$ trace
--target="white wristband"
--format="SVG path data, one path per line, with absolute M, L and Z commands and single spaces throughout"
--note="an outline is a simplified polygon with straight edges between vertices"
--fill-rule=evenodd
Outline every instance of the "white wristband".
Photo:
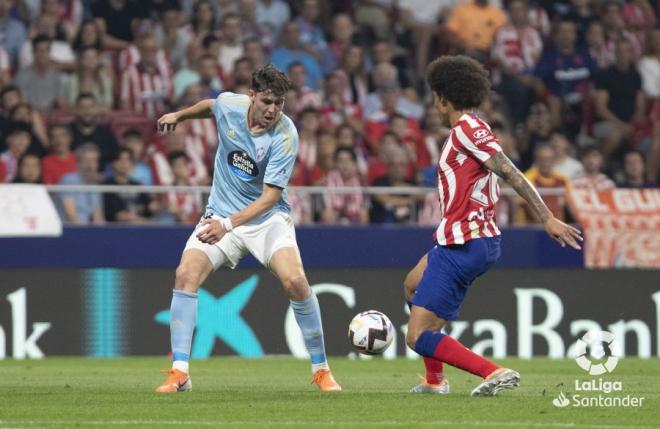
M 229 232 L 233 230 L 233 226 L 231 221 L 229 217 L 225 218 L 223 218 L 222 217 L 221 222 L 224 228 L 227 232 Z

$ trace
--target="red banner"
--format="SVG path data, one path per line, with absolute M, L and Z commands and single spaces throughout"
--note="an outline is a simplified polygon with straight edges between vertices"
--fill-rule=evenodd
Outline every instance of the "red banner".
M 660 268 L 660 189 L 617 189 L 599 192 L 582 189 L 572 189 L 569 193 L 569 201 L 574 215 L 585 229 L 585 266 L 589 268 L 622 267 Z

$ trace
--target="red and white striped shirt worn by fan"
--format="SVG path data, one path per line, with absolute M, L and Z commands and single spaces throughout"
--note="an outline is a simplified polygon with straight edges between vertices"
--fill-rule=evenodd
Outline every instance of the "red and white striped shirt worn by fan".
M 494 221 L 495 206 L 499 198 L 499 187 L 496 174 L 485 168 L 484 163 L 492 156 L 502 151 L 497 139 L 488 125 L 474 114 L 463 114 L 452 130 L 441 150 L 438 166 L 438 185 L 440 205 L 442 216 L 441 221 L 434 235 L 438 245 L 462 244 L 474 238 L 498 236 L 500 232 Z

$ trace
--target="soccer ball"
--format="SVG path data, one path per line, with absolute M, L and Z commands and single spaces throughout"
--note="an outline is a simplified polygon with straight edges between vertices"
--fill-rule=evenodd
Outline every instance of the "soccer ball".
M 369 310 L 358 314 L 354 317 L 349 325 L 348 335 L 354 349 L 360 353 L 368 355 L 374 355 L 383 353 L 391 343 L 394 337 L 394 328 L 388 317 L 379 311 Z

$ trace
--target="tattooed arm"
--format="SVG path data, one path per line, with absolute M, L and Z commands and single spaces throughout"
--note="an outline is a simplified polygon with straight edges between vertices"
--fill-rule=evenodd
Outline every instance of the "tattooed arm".
M 499 151 L 484 163 L 485 167 L 496 174 L 512 186 L 515 191 L 526 201 L 531 211 L 537 219 L 541 221 L 547 233 L 563 247 L 567 244 L 576 249 L 580 249 L 578 242 L 583 240 L 580 231 L 556 219 L 543 201 L 537 191 L 518 168 L 514 165 L 508 157 Z

